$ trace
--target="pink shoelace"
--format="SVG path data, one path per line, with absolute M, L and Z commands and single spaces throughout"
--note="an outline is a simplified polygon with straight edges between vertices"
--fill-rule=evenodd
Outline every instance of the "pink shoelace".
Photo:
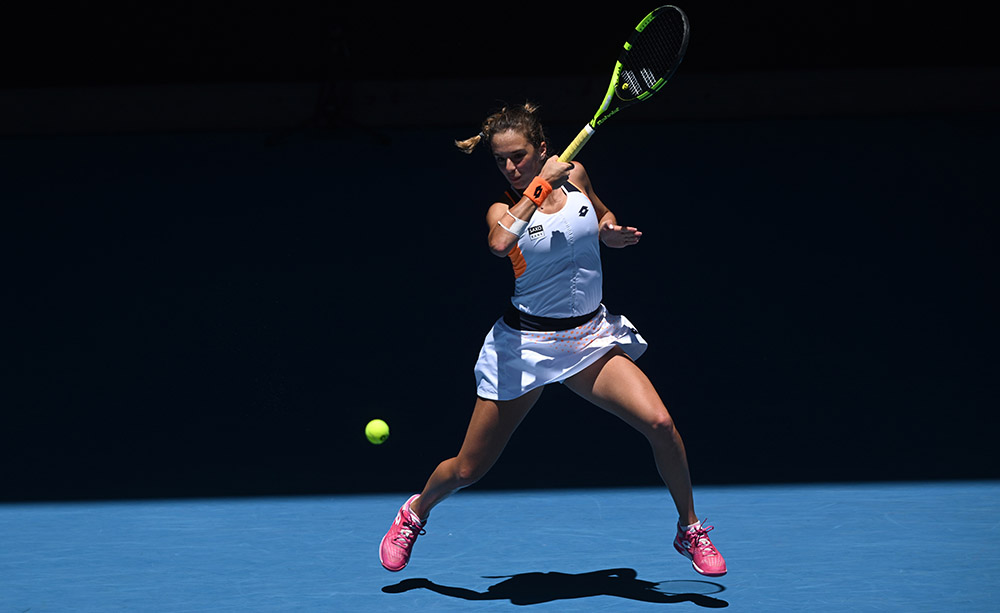
M 692 549 L 697 548 L 704 556 L 714 556 L 719 555 L 717 550 L 711 542 L 707 535 L 708 532 L 714 529 L 714 526 L 701 526 L 691 530 L 684 536 L 690 541 Z

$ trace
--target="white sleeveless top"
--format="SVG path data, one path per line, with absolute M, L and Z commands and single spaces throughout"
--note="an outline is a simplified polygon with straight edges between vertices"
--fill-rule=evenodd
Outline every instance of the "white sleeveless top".
M 517 244 L 508 255 L 514 269 L 515 285 L 511 302 L 521 312 L 536 316 L 552 318 L 568 318 L 591 313 L 600 307 L 602 296 L 602 272 L 600 255 L 599 224 L 593 204 L 586 195 L 574 185 L 567 183 L 561 188 L 567 193 L 567 202 L 558 212 L 551 214 L 535 211 Z
M 646 350 L 646 343 L 632 323 L 624 315 L 612 315 L 602 304 L 602 279 L 598 221 L 592 202 L 575 186 L 566 183 L 567 202 L 561 210 L 553 214 L 534 213 L 525 231 L 508 257 L 514 267 L 515 290 L 510 302 L 521 312 L 539 317 L 564 319 L 596 313 L 584 323 L 568 330 L 537 331 L 511 327 L 504 316 L 498 319 L 485 337 L 475 369 L 477 396 L 493 400 L 508 400 L 516 398 L 537 387 L 564 381 L 585 369 L 615 347 L 619 347 L 634 361 Z M 508 198 L 515 202 L 521 195 L 508 193 Z

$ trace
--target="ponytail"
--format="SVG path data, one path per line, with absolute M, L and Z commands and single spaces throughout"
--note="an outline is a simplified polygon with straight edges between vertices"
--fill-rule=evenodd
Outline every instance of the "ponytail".
M 455 144 L 463 153 L 470 154 L 480 145 L 488 145 L 491 138 L 486 135 L 485 131 L 482 131 L 478 134 L 470 138 L 463 140 L 456 140 Z

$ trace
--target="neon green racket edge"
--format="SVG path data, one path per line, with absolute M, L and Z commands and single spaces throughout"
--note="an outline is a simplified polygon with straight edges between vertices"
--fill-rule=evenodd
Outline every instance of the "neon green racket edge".
M 602 124 L 626 107 L 648 99 L 665 85 L 678 68 L 686 52 L 689 39 L 689 22 L 685 13 L 678 7 L 671 5 L 664 5 L 653 10 L 640 21 L 620 52 L 606 93 L 598 110 L 559 157 L 562 162 L 569 162 L 574 158 Z

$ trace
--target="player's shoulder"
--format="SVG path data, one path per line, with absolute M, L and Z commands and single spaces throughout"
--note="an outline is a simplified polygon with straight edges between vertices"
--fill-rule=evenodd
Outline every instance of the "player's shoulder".
M 497 200 L 489 206 L 486 212 L 486 221 L 488 226 L 491 227 L 506 214 L 511 204 Z
M 573 167 L 570 172 L 569 181 L 583 188 L 588 188 L 590 185 L 590 178 L 585 165 L 580 160 L 572 160 Z

